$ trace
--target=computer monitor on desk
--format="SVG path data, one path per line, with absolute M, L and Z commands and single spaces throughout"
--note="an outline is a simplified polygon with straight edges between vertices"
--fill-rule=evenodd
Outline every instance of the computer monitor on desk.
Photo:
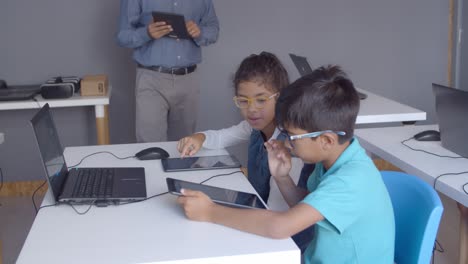
M 438 120 L 441 138 L 442 146 L 451 151 L 463 157 L 468 157 L 468 92 L 433 83 L 433 90 L 435 97 L 436 112 Z

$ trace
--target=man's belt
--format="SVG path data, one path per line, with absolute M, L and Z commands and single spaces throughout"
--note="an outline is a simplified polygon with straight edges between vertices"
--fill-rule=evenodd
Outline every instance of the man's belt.
M 197 65 L 193 65 L 188 67 L 174 68 L 169 68 L 161 66 L 146 66 L 138 64 L 138 67 L 158 72 L 176 75 L 185 75 L 191 73 L 196 70 Z

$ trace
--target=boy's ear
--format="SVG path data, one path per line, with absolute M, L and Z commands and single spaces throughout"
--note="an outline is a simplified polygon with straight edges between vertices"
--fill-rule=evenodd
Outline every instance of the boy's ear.
M 326 134 L 322 134 L 318 139 L 319 139 L 323 150 L 328 150 L 332 148 L 338 141 L 337 141 L 338 139 L 334 134 L 330 133 L 324 133 Z

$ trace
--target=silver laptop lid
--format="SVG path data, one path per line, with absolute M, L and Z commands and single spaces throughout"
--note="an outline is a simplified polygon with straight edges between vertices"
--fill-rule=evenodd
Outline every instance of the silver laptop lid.
M 67 169 L 63 155 L 63 149 L 60 143 L 58 135 L 48 104 L 45 104 L 42 108 L 33 118 L 30 122 L 33 128 L 40 153 L 41 159 L 44 165 L 44 168 L 49 186 L 56 201 L 58 201 L 58 198 L 61 192 L 67 176 Z
M 439 124 L 442 146 L 455 153 L 464 157 L 468 157 L 468 122 L 466 117 L 468 114 L 468 92 L 437 84 L 432 84 L 435 97 L 436 112 Z

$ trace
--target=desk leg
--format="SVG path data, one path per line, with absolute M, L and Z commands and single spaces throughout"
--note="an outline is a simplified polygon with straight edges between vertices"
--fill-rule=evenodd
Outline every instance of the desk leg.
M 464 206 L 459 203 L 457 203 L 460 213 L 460 228 L 459 247 L 460 245 L 459 252 L 459 264 L 468 264 L 468 208 Z
M 104 145 L 109 144 L 109 127 L 108 122 L 109 124 L 108 115 L 108 106 L 102 105 L 96 105 L 95 108 L 96 121 L 97 139 L 97 144 L 100 145 Z

